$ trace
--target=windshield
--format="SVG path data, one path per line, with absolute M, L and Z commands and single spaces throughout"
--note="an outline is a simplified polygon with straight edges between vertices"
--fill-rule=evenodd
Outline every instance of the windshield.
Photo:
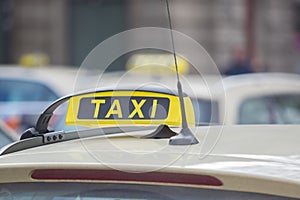
M 239 109 L 239 123 L 242 124 L 300 124 L 300 95 L 294 94 L 283 94 L 281 95 L 267 95 L 253 98 L 249 98 L 243 101 Z
M 239 200 L 243 199 L 260 200 L 291 200 L 294 198 L 287 198 L 268 195 L 264 195 L 255 193 L 240 192 L 216 190 L 191 188 L 185 187 L 173 186 L 151 185 L 120 184 L 81 183 L 13 183 L 9 184 L 0 184 L 1 191 L 0 192 L 0 200 L 31 200 L 35 199 L 42 200 L 114 200 L 153 200 L 151 199 L 178 200 L 186 199 L 195 200 L 229 200 Z

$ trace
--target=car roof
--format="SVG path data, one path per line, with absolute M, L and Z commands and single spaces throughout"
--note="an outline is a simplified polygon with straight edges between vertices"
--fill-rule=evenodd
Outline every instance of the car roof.
M 232 89 L 252 86 L 253 87 L 261 87 L 259 86 L 268 87 L 274 87 L 274 85 L 289 87 L 293 87 L 300 86 L 300 75 L 296 74 L 286 73 L 273 73 L 267 72 L 269 73 L 254 73 L 237 75 L 225 77 L 222 82 L 223 82 L 226 91 Z
M 211 141 L 203 141 L 204 137 L 208 136 L 214 138 L 217 142 L 210 153 L 214 154 L 223 155 L 237 154 L 244 155 L 248 154 L 259 155 L 267 155 L 274 156 L 278 155 L 285 156 L 290 156 L 300 154 L 300 149 L 296 147 L 300 140 L 297 134 L 300 127 L 300 125 L 237 125 L 235 126 L 214 126 L 192 127 L 191 128 L 201 143 L 189 146 L 184 153 L 183 155 L 199 153 L 199 149 L 203 143 L 213 142 Z M 144 130 L 137 127 L 136 129 L 132 128 L 129 132 L 125 127 L 125 133 L 122 132 L 122 128 L 120 128 L 120 133 L 117 132 L 114 134 L 103 135 L 102 129 L 94 129 L 75 131 L 82 139 L 66 141 L 47 145 L 36 147 L 10 154 L 23 155 L 30 154 L 36 151 L 37 147 L 39 149 L 38 153 L 46 152 L 47 154 L 61 152 L 79 152 L 90 153 L 81 149 L 84 145 L 83 142 L 87 142 L 88 146 L 92 147 L 96 150 L 104 148 L 106 152 L 112 152 L 126 150 L 127 153 L 137 152 L 150 153 L 160 153 L 162 156 L 171 152 L 167 150 L 176 150 L 176 153 L 182 154 L 181 149 L 176 146 L 168 145 L 168 138 L 162 139 L 145 139 L 141 137 L 150 134 L 153 127 Z M 94 131 L 97 136 L 89 137 L 85 137 L 84 133 L 89 134 Z M 252 142 L 256 141 L 256 144 L 250 144 L 250 141 L 244 142 L 241 141 L 247 139 L 251 140 Z M 87 162 L 83 157 L 76 161 Z M 165 149 L 164 153 L 157 150 L 163 148 Z M 176 131 L 179 132 L 179 128 L 172 128 Z M 19 163 L 21 160 L 15 160 L 13 162 Z M 21 161 L 24 162 L 28 162 L 27 158 Z M 72 161 L 73 157 L 68 157 L 64 159 L 71 159 Z M 41 160 L 37 158 L 36 162 L 41 162 Z M 117 149 L 112 142 L 118 145 Z M 289 131 L 282 134 L 284 130 L 288 130 Z M 270 138 L 272 138 L 272 143 L 268 144 L 270 142 Z M 281 144 L 280 148 L 278 148 L 278 144 Z M 47 158 L 47 162 L 52 161 Z M 153 145 L 144 145 L 148 143 Z M 3 156 L 1 162 L 3 164 Z M 142 161 L 140 165 L 144 165 Z M 286 140 L 283 142 L 283 137 Z M 53 157 L 55 162 L 56 157 Z
M 76 79 L 77 72 L 77 68 L 66 67 L 60 66 L 50 66 L 36 67 L 28 68 L 20 66 L 12 65 L 0 65 L 0 79 L 13 80 L 21 80 L 34 82 L 38 82 L 45 85 L 54 91 L 59 96 L 63 96 L 73 92 L 73 86 Z
M 300 187 L 300 150 L 298 146 L 300 139 L 298 135 L 299 126 L 295 125 L 276 126 L 217 126 L 192 128 L 200 143 L 195 145 L 179 146 L 168 145 L 168 139 L 144 139 L 140 137 L 152 132 L 148 130 L 128 132 L 110 135 L 89 137 L 41 146 L 0 156 L 0 174 L 2 178 L 0 182 L 11 181 L 17 176 L 10 177 L 11 173 L 18 174 L 18 180 L 23 181 L 33 180 L 28 176 L 34 169 L 79 169 L 118 170 L 128 172 L 150 172 L 154 171 L 168 173 L 199 174 L 211 175 L 221 180 L 224 184 L 220 189 L 228 189 L 288 196 L 299 197 L 300 191 L 295 189 Z M 282 183 L 282 190 L 277 190 L 273 187 L 278 187 Z M 81 131 L 77 134 L 84 136 L 85 131 Z M 177 133 L 180 129 L 174 129 Z

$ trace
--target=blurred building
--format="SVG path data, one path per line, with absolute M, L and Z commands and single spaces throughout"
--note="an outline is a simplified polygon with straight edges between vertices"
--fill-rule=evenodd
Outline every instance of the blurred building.
M 23 53 L 40 52 L 48 54 L 51 64 L 79 66 L 87 54 L 98 44 L 110 36 L 131 28 L 150 26 L 168 27 L 165 0 L 72 0 L 28 0 L 24 1 L 12 0 L 2 0 L 0 4 L 1 8 L 0 19 L 1 26 L 0 39 L 0 63 L 17 63 Z M 300 48 L 297 50 L 296 39 L 298 31 L 297 24 L 299 20 L 298 0 L 189 0 L 185 1 L 177 0 L 170 0 L 173 28 L 190 36 L 205 47 L 217 64 L 221 71 L 224 71 L 230 62 L 232 50 L 237 47 L 244 49 L 249 57 L 258 63 L 256 71 L 271 71 L 296 72 Z
M 295 10 L 295 0 L 234 0 L 188 0 L 190 1 L 171 0 L 172 6 L 172 16 L 174 24 L 173 28 L 190 36 L 202 44 L 214 59 L 222 72 L 231 59 L 232 50 L 237 47 L 244 49 L 247 52 L 248 56 L 259 64 L 257 71 L 278 71 L 295 72 L 296 59 L 299 57 L 295 49 L 295 23 L 300 17 Z M 130 1 L 134 4 L 128 14 L 133 15 L 131 23 L 135 26 L 142 26 L 142 23 L 152 26 L 159 22 L 161 26 L 165 25 L 163 18 L 166 18 L 164 10 L 159 8 L 164 3 L 152 5 L 144 5 L 140 0 Z M 154 12 L 156 10 L 162 10 L 161 14 Z

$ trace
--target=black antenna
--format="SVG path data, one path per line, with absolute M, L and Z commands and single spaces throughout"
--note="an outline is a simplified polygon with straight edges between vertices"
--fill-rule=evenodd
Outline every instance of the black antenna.
M 174 41 L 173 32 L 170 12 L 168 0 L 166 0 L 167 11 L 168 15 L 168 19 L 170 32 L 172 44 L 173 52 L 174 59 L 176 71 L 177 81 L 177 87 L 180 104 L 182 119 L 182 128 L 179 134 L 170 138 L 169 143 L 171 145 L 184 145 L 195 144 L 199 143 L 198 141 L 189 128 L 187 122 L 185 109 L 183 95 L 181 81 L 180 83 L 178 68 L 176 54 Z

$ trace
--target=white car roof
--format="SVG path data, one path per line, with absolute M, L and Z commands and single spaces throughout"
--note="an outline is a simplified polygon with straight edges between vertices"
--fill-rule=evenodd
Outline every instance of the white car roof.
M 253 73 L 251 74 L 244 74 L 226 77 L 223 80 L 224 87 L 226 91 L 235 89 L 251 87 L 254 87 L 258 90 L 260 90 L 265 87 L 272 88 L 275 90 L 280 89 L 280 85 L 286 89 L 296 89 L 300 92 L 299 88 L 300 84 L 300 75 L 296 74 L 282 73 Z
M 299 197 L 300 177 L 300 150 L 298 146 L 300 139 L 298 132 L 300 126 L 293 125 L 277 126 L 269 126 L 220 126 L 192 128 L 200 143 L 195 145 L 181 146 L 168 145 L 168 139 L 144 139 L 140 137 L 149 134 L 149 130 L 129 132 L 112 135 L 90 137 L 51 144 L 3 155 L 0 158 L 0 182 L 23 181 L 35 181 L 29 176 L 35 169 L 87 169 L 110 170 L 119 170 L 129 172 L 158 172 L 211 175 L 222 181 L 223 185 L 219 189 L 253 192 L 294 197 Z M 82 131 L 78 134 L 83 136 L 86 132 Z M 174 130 L 179 132 L 179 128 Z

